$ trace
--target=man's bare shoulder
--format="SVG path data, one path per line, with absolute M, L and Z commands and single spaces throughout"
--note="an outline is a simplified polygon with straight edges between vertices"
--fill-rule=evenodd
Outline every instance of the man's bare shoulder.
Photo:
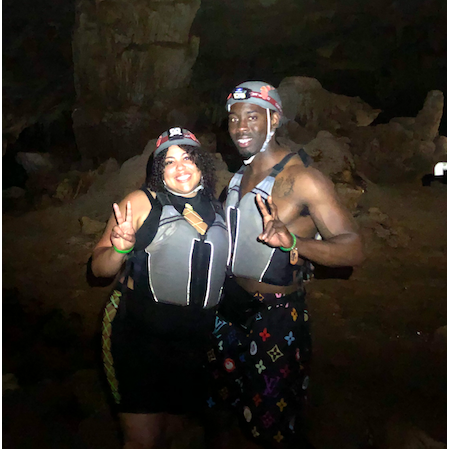
M 318 170 L 310 166 L 306 167 L 299 156 L 294 156 L 289 162 L 277 178 L 273 194 L 281 198 L 290 196 L 299 197 L 304 200 L 311 195 L 313 196 L 323 191 L 328 191 L 333 190 L 333 183 L 328 177 Z

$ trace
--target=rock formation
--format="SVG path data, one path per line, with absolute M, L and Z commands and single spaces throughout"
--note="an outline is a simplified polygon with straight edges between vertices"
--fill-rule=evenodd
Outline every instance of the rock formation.
M 305 147 L 315 162 L 316 167 L 332 178 L 334 182 L 341 182 L 349 172 L 354 173 L 373 182 L 397 182 L 419 179 L 427 173 L 432 173 L 435 162 L 447 160 L 447 149 L 446 138 L 438 134 L 444 106 L 444 94 L 440 91 L 432 91 L 428 93 L 422 108 L 415 117 L 400 117 L 391 119 L 389 123 L 376 125 L 372 124 L 380 111 L 371 107 L 358 97 L 350 97 L 335 94 L 324 89 L 317 79 L 305 77 L 287 77 L 280 83 L 279 90 L 283 103 L 285 118 L 281 130 L 281 135 Z
M 306 77 L 289 77 L 283 79 L 278 88 L 283 104 L 285 115 L 287 119 L 296 121 L 311 131 L 326 130 L 335 133 L 340 133 L 342 129 L 346 129 L 356 126 L 369 126 L 382 110 L 374 109 L 358 97 L 350 97 L 329 92 L 323 88 L 317 79 Z
M 139 152 L 151 137 L 155 137 L 168 122 L 167 116 L 177 103 L 179 92 L 189 84 L 192 68 L 198 53 L 199 39 L 189 34 L 191 24 L 200 5 L 200 0 L 181 1 L 163 0 L 153 0 L 148 2 L 119 0 L 112 2 L 79 0 L 76 5 L 77 17 L 73 41 L 74 72 L 77 100 L 73 113 L 74 130 L 79 151 L 83 157 L 95 158 L 101 162 L 111 156 L 123 161 Z

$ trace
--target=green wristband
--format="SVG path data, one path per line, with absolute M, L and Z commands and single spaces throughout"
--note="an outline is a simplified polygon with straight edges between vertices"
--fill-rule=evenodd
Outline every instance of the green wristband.
M 293 238 L 293 243 L 291 247 L 290 248 L 286 248 L 281 246 L 280 249 L 281 250 L 285 252 L 289 252 L 290 251 L 294 248 L 295 248 L 297 240 L 295 235 L 294 234 L 290 232 Z
M 134 248 L 134 246 L 127 250 L 121 250 L 117 249 L 114 245 L 113 248 L 116 252 L 117 252 L 121 254 L 126 254 L 131 252 Z

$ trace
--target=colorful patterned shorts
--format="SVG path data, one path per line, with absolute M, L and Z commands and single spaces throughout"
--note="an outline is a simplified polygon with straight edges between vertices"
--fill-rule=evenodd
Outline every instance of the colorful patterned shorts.
M 208 352 L 208 357 L 214 385 L 213 393 L 208 402 L 209 407 L 231 406 L 237 413 L 244 431 L 260 442 L 287 443 L 293 440 L 301 422 L 300 414 L 307 397 L 307 389 L 309 381 L 308 368 L 311 352 L 311 339 L 309 329 L 309 316 L 305 308 L 304 293 L 297 292 L 288 295 L 276 294 L 262 295 L 258 292 L 253 295 L 263 306 L 247 320 L 243 326 L 229 321 L 217 312 L 214 334 L 216 346 Z M 242 289 L 245 296 L 250 295 Z

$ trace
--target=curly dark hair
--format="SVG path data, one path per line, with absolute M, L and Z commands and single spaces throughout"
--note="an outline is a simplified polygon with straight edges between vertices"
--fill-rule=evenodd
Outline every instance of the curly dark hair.
M 203 150 L 199 147 L 188 145 L 178 145 L 191 156 L 195 164 L 201 172 L 202 176 L 202 184 L 205 189 L 201 191 L 209 198 L 214 200 L 215 194 L 215 186 L 216 182 L 215 171 L 215 165 L 211 154 Z M 151 190 L 157 192 L 163 192 L 165 188 L 164 187 L 163 178 L 165 166 L 164 163 L 168 148 L 155 157 L 151 155 L 147 165 L 147 176 L 145 184 Z

